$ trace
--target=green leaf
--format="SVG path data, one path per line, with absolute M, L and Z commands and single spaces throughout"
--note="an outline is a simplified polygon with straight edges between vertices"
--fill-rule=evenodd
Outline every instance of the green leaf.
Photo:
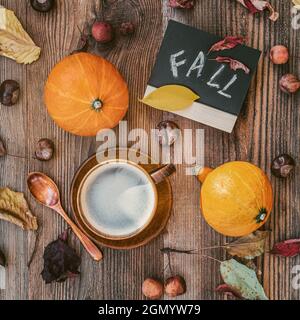
M 221 274 L 224 282 L 241 295 L 244 299 L 251 300 L 269 300 L 265 293 L 263 288 L 259 282 L 257 276 L 255 272 L 244 265 L 233 259 L 222 262 L 220 268 Z
M 188 108 L 192 105 L 194 101 L 198 100 L 200 97 L 193 92 L 189 89 L 183 86 L 177 85 L 166 85 L 168 86 L 163 86 L 159 88 L 152 92 L 140 101 L 157 109 L 165 111 L 176 111 Z

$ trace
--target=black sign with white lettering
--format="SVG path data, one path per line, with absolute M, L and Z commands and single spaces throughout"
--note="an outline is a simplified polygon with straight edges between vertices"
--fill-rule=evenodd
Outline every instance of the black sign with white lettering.
M 152 75 L 149 81 L 149 85 L 157 88 L 169 84 L 176 84 L 185 86 L 191 89 L 200 96 L 199 102 L 206 105 L 223 111 L 230 114 L 235 115 L 239 114 L 248 91 L 252 75 L 255 73 L 261 52 L 257 50 L 243 45 L 239 45 L 232 49 L 208 53 L 211 47 L 216 43 L 222 39 L 219 37 L 171 20 L 169 23 Z M 249 75 L 244 70 L 240 69 L 235 71 L 231 69 L 228 63 L 221 63 L 216 61 L 215 58 L 220 57 L 229 57 L 242 63 L 250 69 Z

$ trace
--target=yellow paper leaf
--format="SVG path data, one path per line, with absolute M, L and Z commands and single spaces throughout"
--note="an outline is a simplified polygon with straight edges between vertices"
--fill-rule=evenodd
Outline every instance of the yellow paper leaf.
M 194 101 L 201 98 L 189 89 L 183 86 L 177 85 L 168 85 L 159 88 L 154 91 L 145 97 L 141 102 L 160 110 L 167 111 L 176 111 L 184 109 L 190 107 Z
M 13 11 L 7 9 L 0 5 L 0 55 L 10 58 L 14 60 L 19 63 L 30 64 L 38 59 L 42 50 L 38 47 L 37 47 L 30 37 L 26 32 L 18 19 L 15 15 Z
M 0 190 L 0 219 L 13 223 L 25 230 L 37 230 L 38 226 L 36 216 L 35 218 L 29 209 L 27 202 L 24 197 L 23 193 L 18 193 L 6 188 Z

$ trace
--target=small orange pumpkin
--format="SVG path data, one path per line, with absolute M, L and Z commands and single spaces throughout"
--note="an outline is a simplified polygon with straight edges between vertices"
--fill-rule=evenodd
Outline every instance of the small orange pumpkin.
M 79 53 L 68 56 L 61 61 L 54 67 L 49 76 L 45 88 L 45 101 L 49 114 L 60 127 L 67 131 L 80 136 L 94 136 L 102 129 L 110 129 L 118 125 L 125 115 L 128 109 L 129 99 L 128 89 L 126 83 L 116 68 L 108 61 L 98 56 L 86 53 Z
M 201 190 L 201 205 L 202 213 L 205 219 L 210 226 L 220 233 L 227 236 L 238 237 L 247 235 L 255 231 L 263 225 L 267 220 L 272 210 L 273 198 L 272 186 L 268 178 L 262 170 L 252 164 L 245 162 L 231 162 L 223 165 L 214 170 L 207 168 L 203 168 L 199 171 L 198 178 L 203 184 Z

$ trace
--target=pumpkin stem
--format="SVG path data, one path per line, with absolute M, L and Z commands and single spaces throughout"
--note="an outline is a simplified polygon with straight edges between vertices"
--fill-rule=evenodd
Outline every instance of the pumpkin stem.
M 103 106 L 103 102 L 98 98 L 94 100 L 92 104 L 92 108 L 96 111 L 98 112 Z
M 265 222 L 263 221 L 266 219 L 268 211 L 267 213 L 267 210 L 265 208 L 261 208 L 259 213 L 256 218 L 256 222 L 259 223 Z
M 214 170 L 213 169 L 206 167 L 201 167 L 197 166 L 199 167 L 195 167 L 194 172 L 195 170 L 195 174 L 200 182 L 203 183 L 204 183 L 205 180 L 209 173 L 210 173 Z

